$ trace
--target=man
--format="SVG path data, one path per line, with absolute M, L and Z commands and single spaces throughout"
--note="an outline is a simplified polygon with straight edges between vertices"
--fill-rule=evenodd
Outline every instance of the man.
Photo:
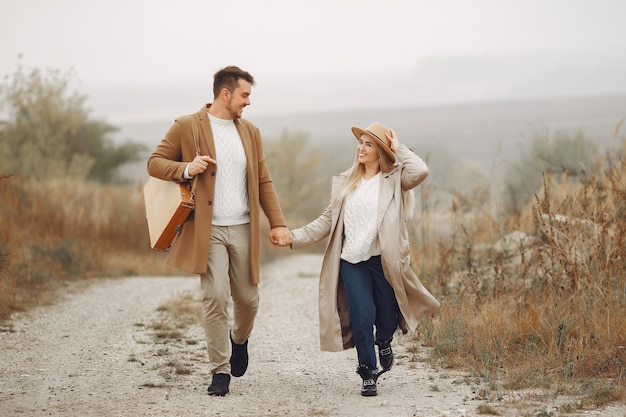
M 248 367 L 248 339 L 252 330 L 258 307 L 258 287 L 260 271 L 259 208 L 262 208 L 270 224 L 270 241 L 275 245 L 288 245 L 291 240 L 265 160 L 260 132 L 256 126 L 241 117 L 244 108 L 249 105 L 254 78 L 248 73 L 233 65 L 214 73 L 213 102 L 204 106 L 195 114 L 178 118 L 148 160 L 148 173 L 157 178 L 179 182 L 197 177 L 195 192 L 196 207 L 172 246 L 167 262 L 176 267 L 201 276 L 202 303 L 202 319 L 205 332 L 212 376 L 212 381 L 208 389 L 208 394 L 223 396 L 229 392 L 230 376 L 241 377 Z M 192 117 L 197 118 L 199 129 L 199 155 L 196 154 L 192 131 Z M 233 328 L 229 329 L 228 303 L 233 296 Z

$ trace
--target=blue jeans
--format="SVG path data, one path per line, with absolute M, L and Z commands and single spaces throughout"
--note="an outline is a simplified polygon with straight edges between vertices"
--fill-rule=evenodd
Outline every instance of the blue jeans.
M 340 262 L 340 274 L 344 284 L 348 306 L 349 317 L 358 359 L 359 365 L 364 365 L 373 370 L 377 369 L 377 364 L 375 350 L 375 340 L 387 341 L 391 339 L 398 326 L 399 316 L 399 309 L 393 289 L 384 276 L 380 256 L 374 256 L 369 259 L 355 264 L 342 260 Z M 376 329 L 376 340 L 374 336 L 374 325 Z

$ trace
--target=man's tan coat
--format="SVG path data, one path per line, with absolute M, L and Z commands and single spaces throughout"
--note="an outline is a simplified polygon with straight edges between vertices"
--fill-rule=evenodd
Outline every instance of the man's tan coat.
M 394 290 L 401 314 L 400 326 L 405 333 L 409 330 L 416 331 L 420 319 L 437 311 L 441 305 L 422 284 L 410 266 L 410 251 L 407 226 L 404 210 L 404 193 L 420 184 L 429 174 L 428 168 L 422 160 L 404 145 L 400 145 L 395 153 L 398 161 L 390 172 L 382 173 L 377 211 L 378 225 L 378 234 L 381 250 L 381 260 L 384 274 Z M 333 203 L 337 194 L 346 177 L 346 173 L 333 177 L 330 203 L 320 217 L 303 227 L 293 231 L 293 249 L 298 249 L 329 237 L 326 248 L 320 275 L 319 296 L 320 348 L 326 351 L 336 351 L 348 349 L 354 346 L 343 285 L 339 275 L 340 256 L 342 247 L 344 206 L 343 202 Z
M 201 155 L 208 155 L 217 160 L 217 166 L 211 166 L 198 177 L 195 193 L 196 209 L 184 224 L 181 232 L 174 242 L 167 259 L 169 264 L 186 271 L 199 274 L 206 273 L 210 241 L 216 173 L 219 168 L 219 155 L 216 155 L 213 136 L 207 112 L 209 103 L 194 114 L 179 117 L 170 128 L 165 137 L 148 159 L 148 174 L 157 178 L 179 182 L 184 182 L 183 175 L 186 165 L 194 159 L 196 153 L 192 132 L 191 118 L 196 116 L 199 123 L 199 147 Z M 244 119 L 235 119 L 236 128 L 241 138 L 247 161 L 247 179 L 250 208 L 250 257 L 251 283 L 258 284 L 260 277 L 260 208 L 264 211 L 271 228 L 286 225 L 265 159 L 260 132 L 256 126 Z

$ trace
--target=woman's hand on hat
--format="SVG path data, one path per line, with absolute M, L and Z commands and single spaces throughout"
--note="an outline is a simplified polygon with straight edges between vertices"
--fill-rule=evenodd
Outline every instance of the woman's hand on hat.
M 399 141 L 395 132 L 393 129 L 390 129 L 390 133 L 385 133 L 385 135 L 389 141 L 391 150 L 395 153 L 397 149 L 399 146 Z

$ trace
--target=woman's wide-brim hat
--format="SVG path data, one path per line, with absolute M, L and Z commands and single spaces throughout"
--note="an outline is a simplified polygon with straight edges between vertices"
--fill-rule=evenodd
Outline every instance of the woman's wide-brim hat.
M 387 154 L 393 163 L 395 163 L 395 157 L 394 152 L 390 149 L 391 141 L 387 137 L 388 134 L 391 138 L 391 129 L 382 124 L 378 122 L 374 122 L 365 129 L 360 128 L 355 126 L 351 128 L 353 133 L 357 139 L 360 139 L 363 134 L 367 135 L 378 143 L 383 151 Z

